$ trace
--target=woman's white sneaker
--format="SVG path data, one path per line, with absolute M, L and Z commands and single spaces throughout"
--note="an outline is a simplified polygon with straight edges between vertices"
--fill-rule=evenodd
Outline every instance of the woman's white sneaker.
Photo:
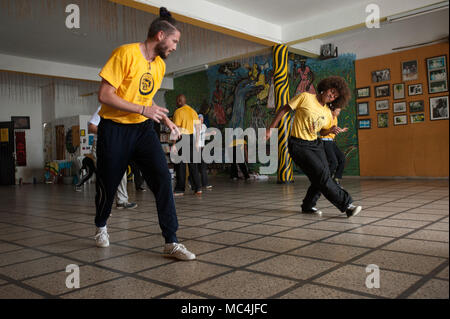
M 361 212 L 362 208 L 361 206 L 354 206 L 353 204 L 349 204 L 349 205 L 346 210 L 346 214 L 348 218 L 355 216 Z
M 96 241 L 96 246 L 101 248 L 105 248 L 109 246 L 109 235 L 108 235 L 106 226 L 104 227 L 98 227 L 96 233 L 96 234 L 94 237 Z
M 196 258 L 195 254 L 187 250 L 187 248 L 183 245 L 179 243 L 167 243 L 169 244 L 165 244 L 164 251 L 164 255 L 168 257 L 173 257 L 177 259 L 186 261 L 191 260 L 195 260 Z

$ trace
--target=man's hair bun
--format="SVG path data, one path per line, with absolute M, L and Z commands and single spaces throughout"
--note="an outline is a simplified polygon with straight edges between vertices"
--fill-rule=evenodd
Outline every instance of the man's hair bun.
M 171 14 L 165 7 L 161 7 L 160 10 L 160 17 L 165 18 L 171 17 Z

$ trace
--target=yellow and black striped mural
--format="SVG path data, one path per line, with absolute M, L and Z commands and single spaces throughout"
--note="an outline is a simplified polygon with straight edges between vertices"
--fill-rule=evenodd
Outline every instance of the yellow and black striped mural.
M 284 45 L 278 45 L 273 47 L 274 86 L 275 100 L 275 105 L 277 111 L 289 102 L 288 61 L 288 48 Z M 282 119 L 278 127 L 278 176 L 277 183 L 286 183 L 293 182 L 293 170 L 292 159 L 288 150 L 288 140 L 290 133 L 291 114 L 287 113 Z

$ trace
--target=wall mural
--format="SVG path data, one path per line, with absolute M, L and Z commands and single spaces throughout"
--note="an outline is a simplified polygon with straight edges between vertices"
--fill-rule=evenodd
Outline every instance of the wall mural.
M 275 111 L 275 105 L 273 85 L 273 59 L 271 54 L 268 54 L 212 66 L 207 70 L 174 79 L 174 90 L 165 92 L 166 105 L 172 115 L 176 107 L 175 99 L 178 94 L 185 94 L 188 104 L 198 112 L 204 115 L 205 123 L 208 127 L 216 127 L 223 132 L 226 127 L 235 128 L 240 127 L 244 129 L 251 127 L 255 129 L 268 126 L 273 118 Z M 354 92 L 355 88 L 354 55 L 344 55 L 340 57 L 327 60 L 317 60 L 294 54 L 289 54 L 289 86 L 290 98 L 303 92 L 315 93 L 317 83 L 322 79 L 331 75 L 339 75 L 345 78 L 351 91 Z M 348 107 L 342 111 L 339 120 L 339 125 L 348 127 L 350 131 L 337 138 L 337 144 L 347 156 L 347 163 L 344 175 L 359 175 L 359 161 L 356 123 L 355 100 L 353 96 Z M 260 165 L 254 165 L 253 170 Z

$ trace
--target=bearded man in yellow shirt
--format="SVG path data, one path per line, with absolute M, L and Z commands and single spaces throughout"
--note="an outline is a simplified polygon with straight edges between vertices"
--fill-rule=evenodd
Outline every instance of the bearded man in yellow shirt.
M 165 242 L 164 255 L 183 260 L 194 260 L 196 256 L 179 243 L 176 234 L 178 224 L 173 195 L 171 179 L 166 159 L 157 134 L 154 128 L 154 122 L 164 122 L 175 134 L 179 134 L 178 128 L 167 116 L 168 110 L 155 104 L 153 98 L 160 87 L 165 73 L 165 58 L 176 49 L 181 35 L 176 22 L 165 8 L 160 8 L 160 17 L 154 20 L 149 29 L 147 39 L 143 42 L 122 45 L 114 51 L 100 73 L 102 80 L 98 96 L 102 106 L 99 114 L 101 118 L 98 128 L 97 153 L 96 215 L 95 222 L 97 229 L 95 237 L 97 247 L 109 247 L 109 240 L 106 225 L 117 188 L 130 160 L 134 161 L 142 172 L 144 178 L 155 196 L 159 222 Z

